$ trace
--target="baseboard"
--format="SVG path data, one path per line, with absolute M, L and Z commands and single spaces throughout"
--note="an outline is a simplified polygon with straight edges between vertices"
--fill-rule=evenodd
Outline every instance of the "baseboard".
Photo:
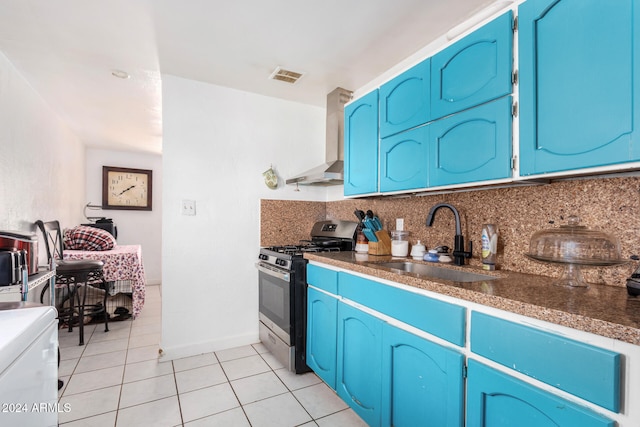
M 260 342 L 257 332 L 246 335 L 226 338 L 220 340 L 196 343 L 179 346 L 164 346 L 161 342 L 159 350 L 159 360 L 163 362 L 217 351 L 254 344 Z

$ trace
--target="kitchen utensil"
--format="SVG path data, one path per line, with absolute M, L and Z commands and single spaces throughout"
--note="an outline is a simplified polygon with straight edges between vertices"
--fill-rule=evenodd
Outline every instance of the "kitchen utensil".
M 376 237 L 375 231 L 367 227 L 362 230 L 365 235 L 365 236 L 369 242 L 377 242 L 378 240 L 377 235 Z
M 365 217 L 362 221 L 363 228 L 373 229 L 371 228 L 373 227 L 372 225 L 369 218 Z
M 358 218 L 359 222 L 362 222 L 365 218 L 366 216 L 364 211 L 356 209 L 354 212 L 355 216 Z
M 530 258 L 538 261 L 564 264 L 564 271 L 562 277 L 553 283 L 560 286 L 582 287 L 588 287 L 588 283 L 582 278 L 581 267 L 586 266 L 610 266 L 628 262 L 620 257 L 620 241 L 614 236 L 602 231 L 590 230 L 586 227 L 579 225 L 580 219 L 575 216 L 569 216 L 567 225 L 539 231 L 532 235 L 529 247 L 529 253 L 524 254 Z
M 376 230 L 381 230 L 383 229 L 382 224 L 378 217 L 374 215 L 372 219 L 372 223 L 373 223 Z
M 366 220 L 371 225 L 368 227 L 376 231 L 382 230 L 382 224 L 378 217 L 374 215 L 373 211 L 371 210 L 367 210 L 365 215 L 366 215 L 365 221 Z

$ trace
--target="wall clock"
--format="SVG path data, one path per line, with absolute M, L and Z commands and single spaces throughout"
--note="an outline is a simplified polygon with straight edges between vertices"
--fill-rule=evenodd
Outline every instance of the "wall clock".
M 103 166 L 103 174 L 102 209 L 139 210 L 152 210 L 152 171 L 148 170 L 106 166 Z

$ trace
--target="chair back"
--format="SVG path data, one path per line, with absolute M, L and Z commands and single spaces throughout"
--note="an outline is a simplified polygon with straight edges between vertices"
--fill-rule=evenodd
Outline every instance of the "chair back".
M 39 220 L 35 223 L 40 230 L 44 238 L 45 246 L 47 254 L 47 261 L 49 265 L 52 260 L 63 260 L 63 240 L 59 221 L 55 220 L 46 222 Z

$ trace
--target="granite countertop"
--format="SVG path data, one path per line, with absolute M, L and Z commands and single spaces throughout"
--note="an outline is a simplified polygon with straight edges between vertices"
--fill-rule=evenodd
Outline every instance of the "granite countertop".
M 601 285 L 592 285 L 588 288 L 570 288 L 553 285 L 550 277 L 504 271 L 487 272 L 477 267 L 468 266 L 460 267 L 449 265 L 443 267 L 496 276 L 496 280 L 463 283 L 429 278 L 411 273 L 405 273 L 373 264 L 401 260 L 390 256 L 374 256 L 352 252 L 332 252 L 327 253 L 305 253 L 306 259 L 419 288 L 549 322 L 640 346 L 640 297 L 633 297 L 628 295 L 626 288 Z

